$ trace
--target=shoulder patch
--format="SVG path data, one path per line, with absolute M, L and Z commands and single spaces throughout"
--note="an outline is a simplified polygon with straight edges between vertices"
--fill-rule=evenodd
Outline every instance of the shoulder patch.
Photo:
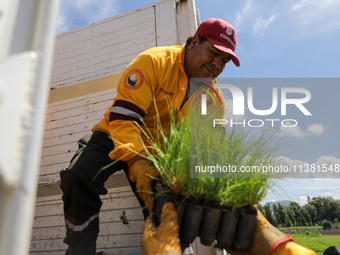
M 124 80 L 124 84 L 126 88 L 135 90 L 139 88 L 143 83 L 143 76 L 142 72 L 138 69 L 132 69 L 126 76 Z

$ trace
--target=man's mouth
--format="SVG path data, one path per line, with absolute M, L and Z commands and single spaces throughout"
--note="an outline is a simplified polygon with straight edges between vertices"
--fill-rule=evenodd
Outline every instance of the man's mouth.
M 205 67 L 211 75 L 212 76 L 217 72 L 213 69 L 215 68 L 210 68 L 207 66 L 205 66 Z

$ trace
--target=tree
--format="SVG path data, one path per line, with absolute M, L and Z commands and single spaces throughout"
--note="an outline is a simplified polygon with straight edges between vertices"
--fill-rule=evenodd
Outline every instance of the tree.
M 264 215 L 269 222 L 273 225 L 275 225 L 274 219 L 271 207 L 269 203 L 266 203 L 263 208 L 264 210 Z
M 330 221 L 328 220 L 323 220 L 321 223 L 322 226 L 324 230 L 332 229 L 332 225 Z
M 262 204 L 259 204 L 258 207 L 259 210 L 264 216 L 265 212 Z
M 317 213 L 317 221 L 321 222 L 322 220 L 326 220 L 333 221 L 339 215 L 340 211 L 340 202 L 339 200 L 335 200 L 331 197 L 315 197 L 310 203 L 314 206 L 315 206 Z
M 272 205 L 274 217 L 276 225 L 274 226 L 278 227 L 282 227 L 282 220 L 278 211 L 278 206 L 275 204 Z
M 307 203 L 309 204 L 304 205 L 302 208 L 306 210 L 310 218 L 311 224 L 311 225 L 315 226 L 317 218 L 317 210 L 313 204 L 311 203 Z
M 301 213 L 306 225 L 308 226 L 312 226 L 313 224 L 312 219 L 310 215 L 306 209 L 305 207 L 301 207 Z
M 286 211 L 288 221 L 287 224 L 288 227 L 297 226 L 297 223 L 294 215 L 290 207 L 288 206 L 284 206 L 284 210 Z
M 286 227 L 291 226 L 289 218 L 289 216 L 285 207 L 279 203 L 278 204 L 278 213 L 280 218 L 281 224 L 281 225 Z
M 291 201 L 289 205 L 289 209 L 292 215 L 293 219 L 294 225 L 299 226 L 306 226 L 307 224 L 307 222 L 302 212 L 301 207 L 298 203 Z

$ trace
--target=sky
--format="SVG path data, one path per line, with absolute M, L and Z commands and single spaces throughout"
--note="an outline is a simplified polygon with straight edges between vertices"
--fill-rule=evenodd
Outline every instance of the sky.
M 284 138 L 285 147 L 282 151 L 288 161 L 309 163 L 322 162 L 333 164 L 340 162 L 339 137 L 337 130 L 339 126 L 338 99 L 340 95 L 340 90 L 336 79 L 331 80 L 327 78 L 340 78 L 340 51 L 339 47 L 340 37 L 340 1 L 336 0 L 220 0 L 209 1 L 203 0 L 196 0 L 195 4 L 200 14 L 201 21 L 211 17 L 221 18 L 232 24 L 236 28 L 238 39 L 238 44 L 235 52 L 240 60 L 241 66 L 237 67 L 230 62 L 220 76 L 225 79 L 232 78 L 274 78 L 281 81 L 288 78 L 325 78 L 311 84 L 305 79 L 293 79 L 298 87 L 307 87 L 311 92 L 312 98 L 306 106 L 313 114 L 310 118 L 299 115 L 286 116 L 299 119 L 299 125 L 295 128 L 286 129 L 282 128 L 277 133 Z M 151 0 L 61 0 L 57 28 L 57 34 L 65 32 L 122 13 L 136 9 L 155 2 Z M 302 204 L 306 203 L 306 196 L 331 196 L 340 200 L 340 193 L 339 178 L 311 178 L 307 179 L 291 178 L 291 179 L 279 181 L 269 192 L 263 202 L 279 200 L 293 200 Z

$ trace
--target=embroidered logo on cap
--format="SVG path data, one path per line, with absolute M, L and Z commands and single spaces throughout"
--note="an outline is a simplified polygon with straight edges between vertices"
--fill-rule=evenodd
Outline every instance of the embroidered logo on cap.
M 227 27 L 226 31 L 227 35 L 230 35 L 228 36 L 232 35 L 233 31 L 232 28 L 228 27 Z
M 136 90 L 134 89 L 138 89 L 143 83 L 143 76 L 142 72 L 138 69 L 132 69 L 126 76 L 124 80 L 124 84 L 126 88 Z

